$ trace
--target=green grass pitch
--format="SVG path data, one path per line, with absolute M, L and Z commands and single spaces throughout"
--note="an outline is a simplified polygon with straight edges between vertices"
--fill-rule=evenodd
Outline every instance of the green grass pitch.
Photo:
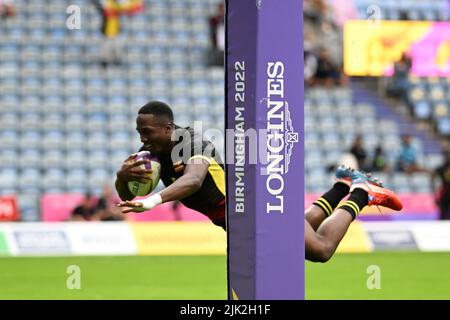
M 306 262 L 306 299 L 401 299 L 450 299 L 450 252 L 435 253 L 415 252 L 377 252 L 361 254 L 336 254 L 331 260 L 324 264 Z M 368 267 L 372 265 L 378 266 L 380 273 L 380 289 L 368 289 L 367 283 L 370 277 L 375 274 Z
M 0 258 L 0 299 L 158 299 L 162 300 L 207 299 L 226 299 L 226 256 L 181 256 L 177 257 L 167 256 L 109 256 L 107 257 L 30 257 Z M 77 265 L 80 269 L 80 289 L 67 289 L 67 280 L 72 275 L 66 272 L 70 265 Z
M 0 258 L 0 299 L 169 299 L 174 300 L 195 299 L 226 299 L 226 256 L 178 256 L 116 256 L 114 257 L 54 257 L 48 258 L 36 257 Z M 326 264 L 306 262 L 306 299 L 450 299 L 450 253 L 390 252 L 359 254 L 337 254 Z M 68 277 L 67 268 L 71 265 L 80 266 L 81 276 L 81 289 L 68 289 L 66 285 Z M 372 265 L 379 266 L 381 273 L 381 289 L 367 289 L 367 280 L 371 275 L 367 273 L 367 268 Z

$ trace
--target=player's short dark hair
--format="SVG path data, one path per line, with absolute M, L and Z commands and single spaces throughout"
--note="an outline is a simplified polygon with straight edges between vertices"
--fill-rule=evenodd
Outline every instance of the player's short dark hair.
M 159 101 L 151 101 L 146 104 L 139 109 L 138 114 L 152 114 L 158 117 L 159 118 L 166 118 L 170 121 L 173 122 L 174 118 L 173 113 L 170 107 L 166 103 Z

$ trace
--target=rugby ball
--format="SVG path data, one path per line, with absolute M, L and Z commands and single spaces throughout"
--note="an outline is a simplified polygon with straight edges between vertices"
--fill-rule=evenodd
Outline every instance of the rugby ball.
M 128 184 L 129 191 L 136 196 L 145 196 L 151 193 L 157 186 L 160 179 L 161 168 L 161 164 L 158 158 L 154 156 L 153 157 L 149 151 L 142 151 L 137 154 L 137 156 L 134 161 L 138 161 L 142 159 L 147 159 L 151 162 L 138 166 L 142 169 L 149 169 L 153 171 L 149 175 L 150 179 L 146 183 L 142 183 L 137 181 L 129 181 Z

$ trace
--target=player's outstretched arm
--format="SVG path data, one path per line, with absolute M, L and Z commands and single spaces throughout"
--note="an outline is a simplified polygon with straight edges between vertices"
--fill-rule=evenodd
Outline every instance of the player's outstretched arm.
M 179 178 L 173 183 L 169 186 L 161 191 L 160 194 L 163 202 L 165 202 L 177 200 L 181 200 L 189 196 L 198 191 L 201 187 L 206 176 L 208 172 L 209 162 L 203 159 L 198 159 L 188 162 L 185 167 L 183 176 Z
M 116 189 L 119 196 L 122 200 L 131 200 L 136 197 L 129 191 L 128 186 L 128 182 L 134 180 L 138 181 L 142 183 L 146 183 L 149 178 L 148 174 L 151 173 L 151 170 L 142 169 L 138 167 L 150 161 L 146 159 L 135 161 L 138 154 L 134 153 L 127 158 L 124 162 L 121 167 L 117 172 L 115 184 Z
M 189 196 L 199 190 L 201 187 L 208 171 L 209 163 L 205 160 L 202 159 L 195 162 L 188 162 L 186 165 L 183 176 L 179 178 L 172 184 L 158 193 L 153 194 L 143 199 L 132 201 L 124 201 L 118 204 L 119 207 L 123 207 L 122 213 L 137 212 L 141 212 L 149 210 L 162 203 L 177 200 L 181 200 Z

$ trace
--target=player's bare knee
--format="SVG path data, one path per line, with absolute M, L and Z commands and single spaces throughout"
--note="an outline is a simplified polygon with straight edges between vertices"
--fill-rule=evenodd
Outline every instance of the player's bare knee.
M 319 262 L 324 263 L 328 261 L 331 257 L 331 255 L 326 250 L 322 250 L 317 254 L 315 262 Z
M 309 206 L 305 211 L 305 215 L 310 214 L 311 214 L 313 210 L 313 206 Z
M 334 253 L 334 251 L 335 251 L 333 246 L 326 242 L 322 242 L 318 249 L 317 253 L 317 257 L 318 261 L 316 262 L 320 262 L 324 263 L 330 260 Z
M 307 256 L 307 259 L 313 262 L 318 262 L 323 263 L 327 262 L 329 258 L 328 258 L 324 255 L 320 253 L 317 253 L 309 256 Z
M 333 254 L 333 252 L 330 247 L 323 243 L 319 243 L 321 244 L 318 244 L 308 252 L 307 253 L 307 259 L 312 261 L 313 262 L 322 262 L 322 263 L 326 262 L 330 259 Z

